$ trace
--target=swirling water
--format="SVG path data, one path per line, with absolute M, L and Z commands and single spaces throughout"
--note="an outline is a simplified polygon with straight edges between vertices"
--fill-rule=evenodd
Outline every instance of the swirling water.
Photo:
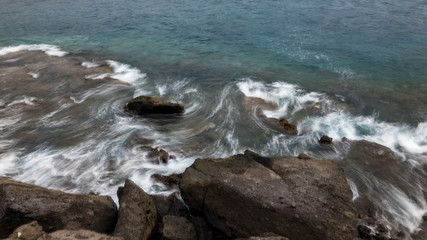
M 0 121 L 0 173 L 19 180 L 73 192 L 93 192 L 112 195 L 127 176 L 151 193 L 164 194 L 174 191 L 150 178 L 153 173 L 166 174 L 183 172 L 197 157 L 224 157 L 250 149 L 269 156 L 294 155 L 305 152 L 319 158 L 336 160 L 345 168 L 347 163 L 340 157 L 346 149 L 333 152 L 316 151 L 317 139 L 324 133 L 334 138 L 365 139 L 377 142 L 390 148 L 402 157 L 401 167 L 407 170 L 422 169 L 427 160 L 427 2 L 420 0 L 404 2 L 394 0 L 349 2 L 336 0 L 324 1 L 205 1 L 82 1 L 51 0 L 43 1 L 22 1 L 0 0 L 0 55 L 24 50 L 31 51 L 39 50 L 59 59 L 82 57 L 82 68 L 92 69 L 106 64 L 112 70 L 85 76 L 96 80 L 107 76 L 132 85 L 103 84 L 88 88 L 76 87 L 67 79 L 55 79 L 35 89 L 15 88 L 3 84 L 0 97 Z M 427 207 L 422 183 L 427 175 L 419 175 L 416 182 L 406 180 L 406 189 L 396 183 L 399 173 L 390 171 L 388 181 L 348 167 L 348 179 L 356 200 L 360 188 L 385 212 L 390 226 L 412 233 L 417 231 Z M 129 116 L 121 109 L 127 100 L 142 93 L 185 104 L 186 112 L 182 118 L 162 119 L 146 119 Z M 248 97 L 262 99 L 278 106 L 260 110 L 268 117 L 284 117 L 297 124 L 300 134 L 293 138 L 271 130 L 259 117 L 260 106 L 247 101 Z M 175 159 L 163 164 L 150 163 L 138 146 L 147 144 L 160 147 L 175 155 Z M 27 71 L 35 80 L 44 78 L 44 67 Z M 0 67 L 15 66 L 24 68 L 17 59 L 4 59 Z M 0 78 L 12 73 L 1 69 Z M 52 104 L 37 111 L 45 103 Z

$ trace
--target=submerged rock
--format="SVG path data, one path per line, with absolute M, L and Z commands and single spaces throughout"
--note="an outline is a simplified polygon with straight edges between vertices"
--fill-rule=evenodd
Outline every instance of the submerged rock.
M 163 217 L 163 228 L 162 235 L 164 239 L 171 240 L 196 240 L 197 236 L 196 231 L 193 224 L 185 218 L 176 216 L 175 216 L 168 215 Z
M 352 198 L 352 193 L 347 183 L 342 169 L 334 161 L 310 159 L 299 159 L 295 157 L 266 158 L 249 151 L 245 153 L 222 159 L 197 159 L 194 164 L 185 171 L 180 183 L 182 197 L 191 208 L 203 214 L 211 225 L 220 230 L 230 238 L 257 236 L 269 232 L 288 237 L 294 240 L 319 239 L 353 239 L 356 235 L 356 213 Z
M 127 240 L 147 240 L 155 234 L 157 230 L 157 210 L 153 200 L 150 195 L 147 194 L 132 181 L 127 179 L 123 188 L 118 190 L 118 196 L 120 205 L 118 221 L 114 231 L 113 236 L 122 237 Z
M 107 196 L 101 196 L 81 194 L 70 194 L 33 185 L 14 181 L 0 177 L 0 238 L 6 237 L 17 227 L 35 220 L 43 227 L 44 231 L 49 232 L 61 229 L 86 229 L 108 234 L 114 228 L 117 218 L 117 209 L 111 198 Z
M 157 148 L 159 147 L 154 148 L 149 146 L 141 146 L 140 149 L 141 150 L 147 153 L 147 160 L 150 161 L 154 162 L 158 164 L 163 163 L 167 163 L 168 161 L 169 160 L 174 158 L 174 156 L 169 154 L 169 153 L 162 149 Z
M 266 118 L 267 121 L 271 126 L 279 131 L 284 133 L 288 135 L 298 135 L 298 131 L 296 125 L 289 123 L 286 119 Z
M 319 140 L 318 142 L 321 144 L 326 145 L 332 144 L 333 139 L 326 135 L 323 135 Z
M 139 115 L 156 114 L 184 114 L 184 106 L 180 104 L 167 102 L 150 96 L 139 96 L 129 101 L 125 107 L 125 109 Z

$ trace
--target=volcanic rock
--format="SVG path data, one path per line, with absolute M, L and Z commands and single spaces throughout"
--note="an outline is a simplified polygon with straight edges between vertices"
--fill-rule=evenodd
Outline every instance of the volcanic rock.
M 162 235 L 165 239 L 172 240 L 196 240 L 197 236 L 196 231 L 193 224 L 185 218 L 176 216 L 175 216 L 168 215 L 163 217 L 163 228 Z
M 184 113 L 184 106 L 180 104 L 167 102 L 161 100 L 150 96 L 139 96 L 129 101 L 127 105 L 126 104 L 125 109 L 139 115 L 156 114 L 180 114 Z
M 44 231 L 49 232 L 61 229 L 86 229 L 108 234 L 114 227 L 117 219 L 117 210 L 115 205 L 111 198 L 107 196 L 101 196 L 81 194 L 70 194 L 55 190 L 48 189 L 33 185 L 14 181 L 0 177 L 0 238 L 7 237 L 15 228 L 35 220 L 42 226 Z
M 152 198 L 140 188 L 131 180 L 127 179 L 123 188 L 118 191 L 119 204 L 120 204 L 118 221 L 114 231 L 113 236 L 122 237 L 127 240 L 144 240 L 148 239 L 156 233 L 157 229 L 157 210 Z
M 183 199 L 193 210 L 203 213 L 210 224 L 221 231 L 230 238 L 244 238 L 261 235 L 268 232 L 287 237 L 294 240 L 317 239 L 353 239 L 356 235 L 356 213 L 352 198 L 352 193 L 348 185 L 343 171 L 336 162 L 327 160 L 301 159 L 294 157 L 266 158 L 249 151 L 245 153 L 222 159 L 197 159 L 195 163 L 184 172 L 180 185 Z

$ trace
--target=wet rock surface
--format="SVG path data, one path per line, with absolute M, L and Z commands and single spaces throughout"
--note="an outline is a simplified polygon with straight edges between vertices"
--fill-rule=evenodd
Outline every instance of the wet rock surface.
M 120 203 L 119 214 L 116 226 L 113 233 L 113 236 L 122 237 L 127 240 L 146 240 L 153 236 L 157 230 L 157 209 L 151 196 L 146 193 L 131 180 L 127 179 L 123 188 L 118 191 L 119 203 Z
M 319 139 L 318 143 L 319 141 L 319 143 L 324 145 L 328 145 L 332 144 L 333 139 L 328 136 L 324 135 Z
M 158 164 L 162 163 L 166 163 L 171 159 L 175 158 L 175 156 L 169 154 L 169 153 L 162 149 L 160 149 L 157 147 L 145 146 L 141 146 L 140 149 L 141 151 L 146 152 L 147 156 L 147 160 Z
M 269 118 L 265 118 L 266 122 L 274 129 L 275 129 L 288 135 L 298 135 L 298 130 L 296 126 L 296 125 L 289 123 L 288 120 L 281 118 L 283 119 Z
M 55 190 L 48 189 L 29 184 L 14 181 L 3 178 L 0 178 L 0 237 L 6 237 L 16 228 L 22 225 L 36 220 L 42 226 L 44 231 L 49 232 L 61 229 L 86 229 L 108 234 L 113 229 L 117 219 L 117 210 L 116 206 L 110 197 L 102 196 L 79 194 L 70 194 Z
M 150 96 L 139 96 L 129 101 L 125 107 L 125 110 L 132 112 L 139 115 L 160 114 L 184 114 L 184 106 L 180 104 L 167 102 Z
M 351 200 L 352 194 L 348 186 L 342 169 L 333 161 L 311 159 L 299 159 L 294 157 L 272 158 L 265 158 L 247 150 L 245 153 L 222 159 L 197 159 L 194 164 L 184 172 L 180 185 L 183 199 L 193 209 L 203 214 L 211 225 L 220 230 L 230 238 L 257 236 L 269 232 L 288 237 L 295 240 L 302 239 L 353 239 L 356 235 L 356 213 L 354 205 Z

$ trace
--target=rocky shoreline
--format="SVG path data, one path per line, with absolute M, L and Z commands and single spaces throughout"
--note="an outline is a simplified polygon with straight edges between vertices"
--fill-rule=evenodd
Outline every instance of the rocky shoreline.
M 180 192 L 168 196 L 148 195 L 129 179 L 118 189 L 119 207 L 112 201 L 111 197 L 86 194 L 71 194 L 14 181 L 6 178 L 0 178 L 0 238 L 15 239 L 121 239 L 129 240 L 138 239 L 335 239 L 355 239 L 358 234 L 361 239 L 399 239 L 398 235 L 377 222 L 372 211 L 367 215 L 361 214 L 352 200 L 352 194 L 343 171 L 336 162 L 332 161 L 315 159 L 303 154 L 297 157 L 267 158 L 250 151 L 222 159 L 198 159 L 182 175 L 160 176 L 154 177 L 168 186 L 179 186 Z M 367 141 L 352 141 L 354 148 L 363 147 L 367 152 L 372 147 L 387 150 L 383 146 Z M 368 219 L 379 227 L 378 232 L 360 223 Z
M 343 168 L 336 161 L 315 159 L 305 154 L 285 157 L 265 157 L 248 150 L 243 153 L 225 158 L 210 158 L 198 159 L 181 174 L 168 176 L 152 175 L 153 179 L 179 191 L 167 196 L 149 195 L 129 179 L 117 191 L 119 206 L 115 204 L 111 197 L 91 194 L 72 194 L 15 181 L 5 177 L 0 177 L 0 238 L 13 239 L 159 239 L 268 239 L 272 240 L 285 239 L 295 240 L 312 239 L 403 239 L 408 237 L 398 230 L 389 227 L 381 210 L 372 208 L 373 204 L 371 199 L 364 197 L 364 189 L 360 189 L 356 200 L 346 178 Z M 354 165 L 354 169 L 374 173 L 380 180 L 389 178 L 383 172 L 399 172 L 403 180 L 410 182 L 421 172 L 427 172 L 427 168 L 402 171 L 401 160 L 391 149 L 373 142 L 363 140 L 355 141 L 344 139 L 336 141 L 327 136 L 323 136 L 315 143 L 325 151 L 334 151 L 335 147 L 347 146 L 344 158 L 352 160 L 345 163 Z M 148 119 L 181 117 L 184 112 L 184 105 L 168 102 L 149 96 L 139 96 L 124 106 L 124 110 L 131 114 L 141 115 Z M 80 72 L 80 58 L 64 64 L 68 70 L 79 74 L 72 86 L 77 92 L 80 88 L 105 82 L 112 84 L 123 84 L 111 78 L 112 70 L 103 65 Z M 291 136 L 299 136 L 297 126 L 285 119 L 266 118 L 258 108 L 255 113 L 273 130 Z M 176 157 L 143 141 L 144 145 L 139 146 L 138 150 L 145 153 L 148 161 L 154 164 L 165 164 Z M 261 99 L 244 98 L 248 106 L 260 103 L 266 110 L 278 107 Z M 27 69 L 14 72 L 15 76 L 24 76 L 29 84 L 33 84 L 35 77 L 27 74 Z M 421 230 L 413 239 L 425 239 L 425 231 Z M 65 100 L 77 105 L 78 100 L 70 98 Z M 48 64 L 41 66 L 27 65 L 36 68 L 49 68 Z M 34 53 L 35 58 L 46 58 L 43 54 Z M 426 197 L 427 183 L 422 187 Z M 11 57 L 21 57 L 19 51 Z M 7 108 L 10 104 L 3 104 L 0 108 Z M 15 83 L 5 81 L 8 87 Z M 70 86 L 62 90 L 69 91 Z M 426 221 L 421 227 L 426 228 Z

